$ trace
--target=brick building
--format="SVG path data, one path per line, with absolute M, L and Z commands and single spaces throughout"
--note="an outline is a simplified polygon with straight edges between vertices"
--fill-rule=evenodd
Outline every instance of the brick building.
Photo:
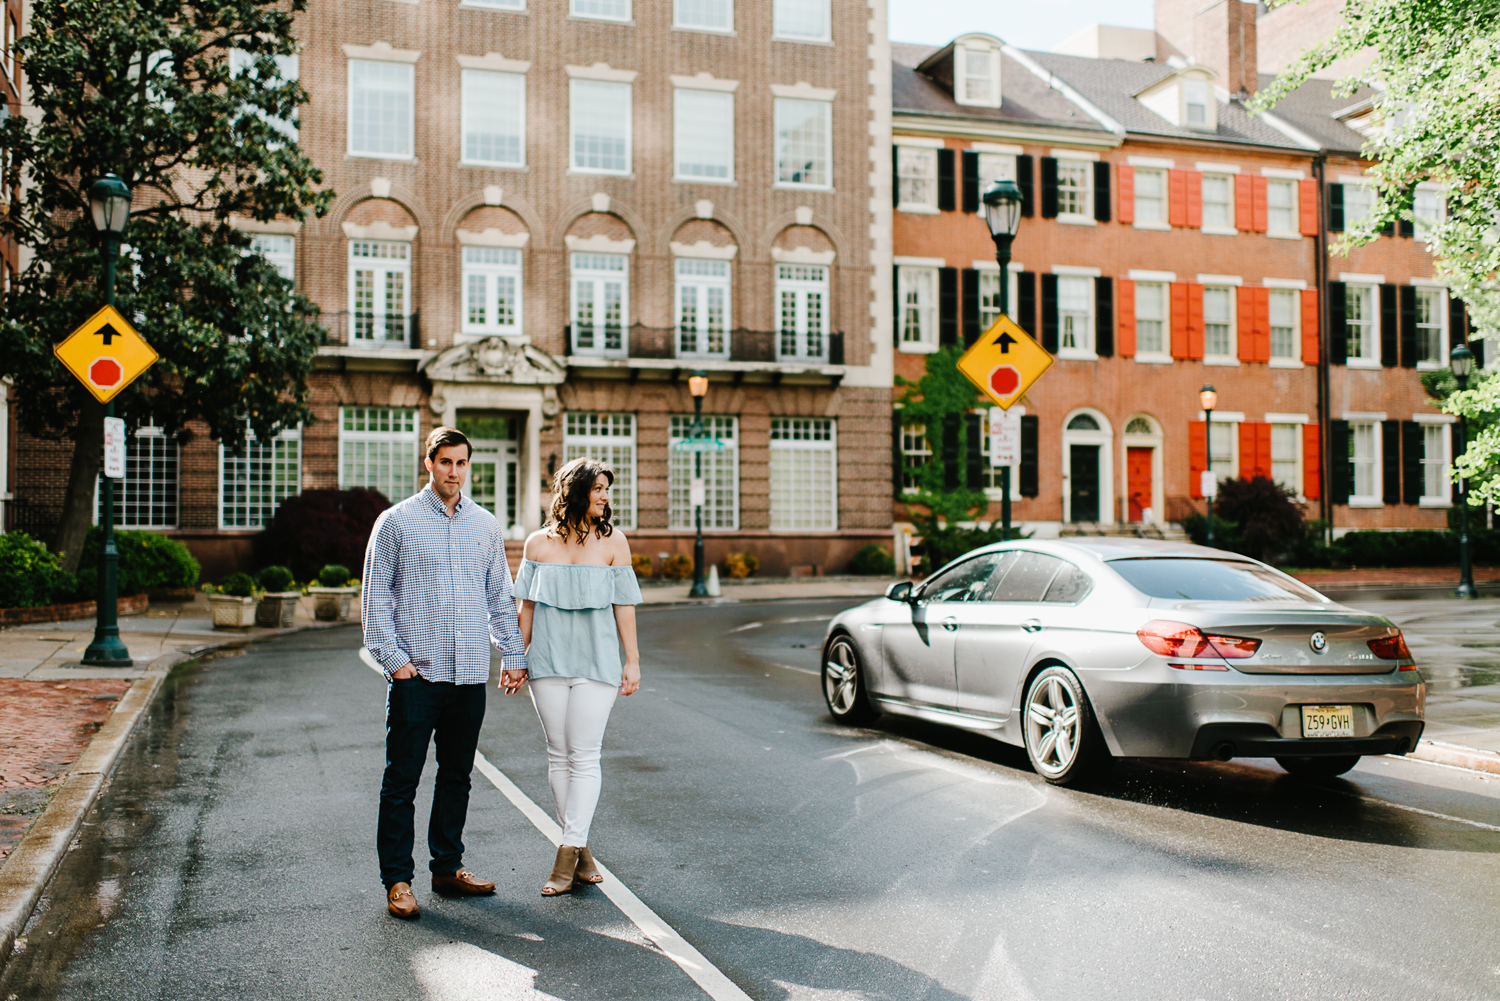
M 0 15 L 4 57 L 0 59 L 0 101 L 4 104 L 7 116 L 23 114 L 23 93 L 24 83 L 14 45 L 24 29 L 26 13 L 22 0 L 6 0 Z M 0 379 L 0 529 L 6 524 L 5 510 L 11 498 L 11 469 L 12 439 L 8 382 Z M 7 290 L 22 266 L 21 249 L 12 238 L 0 238 L 0 295 Z M 2 197 L 9 198 L 13 194 L 7 191 Z

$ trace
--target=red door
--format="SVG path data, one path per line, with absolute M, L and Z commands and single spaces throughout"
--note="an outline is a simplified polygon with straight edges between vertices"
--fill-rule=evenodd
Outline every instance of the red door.
M 1147 447 L 1132 447 L 1127 449 L 1127 472 L 1128 522 L 1137 523 L 1143 521 L 1143 513 L 1145 509 L 1152 506 L 1152 461 L 1154 449 Z

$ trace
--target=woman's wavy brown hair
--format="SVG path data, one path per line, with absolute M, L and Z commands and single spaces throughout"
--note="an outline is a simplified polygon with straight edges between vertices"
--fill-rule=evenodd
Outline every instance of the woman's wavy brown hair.
M 587 514 L 590 506 L 592 487 L 598 477 L 604 476 L 611 487 L 615 478 L 614 470 L 605 462 L 584 455 L 567 463 L 555 472 L 553 487 L 553 500 L 550 511 L 551 522 L 548 527 L 548 533 L 567 542 L 576 535 L 576 540 L 581 546 L 588 538 Z M 603 516 L 594 523 L 593 530 L 598 537 L 605 538 L 612 534 L 613 506 L 606 504 Z

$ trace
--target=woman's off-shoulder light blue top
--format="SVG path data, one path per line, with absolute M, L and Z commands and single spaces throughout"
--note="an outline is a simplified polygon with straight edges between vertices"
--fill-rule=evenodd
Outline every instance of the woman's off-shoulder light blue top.
M 534 602 L 528 662 L 531 677 L 578 677 L 619 686 L 622 680 L 622 658 L 613 605 L 637 605 L 643 600 L 633 566 L 545 563 L 523 559 L 515 584 L 515 598 Z

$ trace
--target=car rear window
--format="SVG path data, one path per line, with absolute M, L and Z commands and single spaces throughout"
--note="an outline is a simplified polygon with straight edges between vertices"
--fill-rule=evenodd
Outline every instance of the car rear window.
M 1110 561 L 1109 565 L 1136 589 L 1151 597 L 1173 599 L 1224 601 L 1282 601 L 1291 600 L 1318 602 L 1324 601 L 1317 593 L 1293 580 L 1258 565 L 1239 561 L 1191 558 L 1148 558 Z

